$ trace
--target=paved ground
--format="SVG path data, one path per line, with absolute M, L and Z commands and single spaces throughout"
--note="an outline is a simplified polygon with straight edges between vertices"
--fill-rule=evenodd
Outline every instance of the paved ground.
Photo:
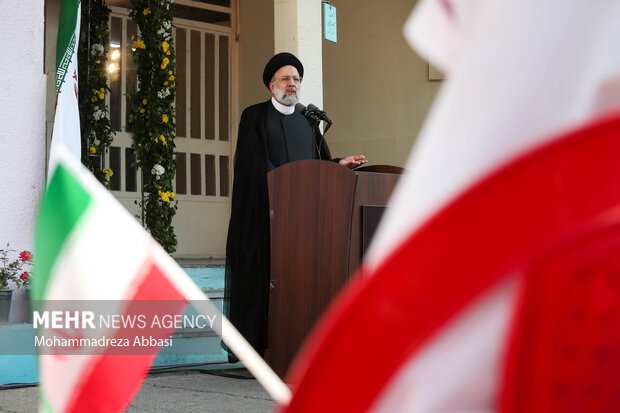
M 215 371 L 188 371 L 152 374 L 148 376 L 138 394 L 126 411 L 135 413 L 142 412 L 187 412 L 254 413 L 271 412 L 274 406 L 273 402 L 260 385 L 243 370 L 217 370 Z M 33 387 L 7 390 L 0 390 L 0 412 L 36 412 L 38 401 L 38 387 Z

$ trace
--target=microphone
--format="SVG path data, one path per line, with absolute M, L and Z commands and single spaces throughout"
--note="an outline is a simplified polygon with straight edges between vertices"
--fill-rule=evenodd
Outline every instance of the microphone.
M 312 111 L 318 119 L 325 121 L 327 125 L 324 130 L 323 134 L 327 133 L 333 122 L 327 117 L 326 112 L 320 109 L 316 106 L 313 104 L 309 104 L 308 109 Z
M 301 103 L 297 103 L 295 106 L 296 111 L 298 111 L 309 120 L 313 121 L 313 135 L 316 137 L 320 137 L 316 143 L 316 147 L 318 159 L 322 160 L 321 149 L 324 138 L 319 129 L 319 125 L 322 119 L 319 113 L 316 111 L 317 107 L 311 104 L 307 107 Z M 328 128 L 331 125 L 331 121 L 329 121 Z M 316 108 L 313 111 L 312 107 Z
M 301 113 L 302 115 L 315 122 L 320 122 L 321 120 L 313 110 L 308 107 L 304 106 L 302 103 L 298 103 L 295 105 L 295 109 Z
M 308 105 L 308 109 L 309 109 L 317 114 L 315 115 L 320 119 L 326 122 L 331 123 L 331 120 L 327 117 L 326 112 L 318 108 L 318 107 L 311 103 L 311 104 Z

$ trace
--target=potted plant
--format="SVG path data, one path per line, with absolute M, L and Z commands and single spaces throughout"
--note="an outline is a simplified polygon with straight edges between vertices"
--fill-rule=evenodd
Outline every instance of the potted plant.
M 10 257 L 18 252 L 11 249 L 8 242 L 5 249 L 0 249 L 0 324 L 8 322 L 12 295 L 12 290 L 9 289 L 9 283 L 14 282 L 18 287 L 25 286 L 29 284 L 31 274 L 24 268 L 32 265 L 32 254 L 28 251 L 21 251 L 15 259 Z

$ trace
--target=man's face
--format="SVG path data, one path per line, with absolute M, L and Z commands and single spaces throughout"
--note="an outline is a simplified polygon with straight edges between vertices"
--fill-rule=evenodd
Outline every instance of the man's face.
M 278 102 L 286 106 L 294 106 L 299 100 L 299 92 L 301 83 L 301 79 L 297 70 L 294 66 L 288 65 L 280 68 L 274 75 L 272 80 L 269 85 L 272 95 Z

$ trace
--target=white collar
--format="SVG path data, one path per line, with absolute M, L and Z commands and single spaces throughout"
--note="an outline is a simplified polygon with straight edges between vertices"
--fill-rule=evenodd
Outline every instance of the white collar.
M 290 115 L 294 113 L 295 111 L 295 106 L 288 106 L 284 105 L 279 102 L 272 96 L 271 101 L 276 110 L 285 115 Z

